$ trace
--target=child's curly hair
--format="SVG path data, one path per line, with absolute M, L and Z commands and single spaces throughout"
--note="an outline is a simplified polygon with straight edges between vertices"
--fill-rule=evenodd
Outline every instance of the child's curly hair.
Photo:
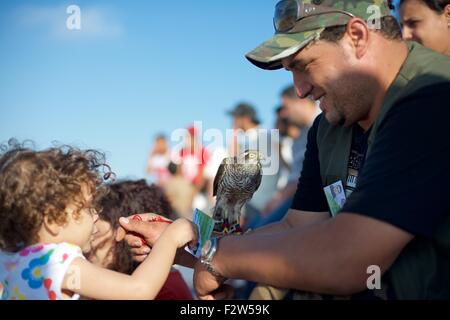
M 55 222 L 62 225 L 66 222 L 66 207 L 73 202 L 79 209 L 75 214 L 75 219 L 81 210 L 88 205 L 83 197 L 81 188 L 84 184 L 93 196 L 93 201 L 90 206 L 99 211 L 98 198 L 106 191 L 102 186 L 103 178 L 107 179 L 112 175 L 109 166 L 105 164 L 105 156 L 100 152 L 93 150 L 81 150 L 68 146 L 55 147 L 41 151 L 36 151 L 31 147 L 27 147 L 16 140 L 11 139 L 7 145 L 0 146 L 0 249 L 7 251 L 15 252 L 38 241 L 38 232 L 46 216 L 50 222 Z
M 176 215 L 174 215 L 170 204 L 162 189 L 155 185 L 148 185 L 144 179 L 135 181 L 122 181 L 109 185 L 109 192 L 99 201 L 103 209 L 99 215 L 101 219 L 107 221 L 111 226 L 114 231 L 119 227 L 119 218 L 128 216 L 139 213 L 155 213 L 166 217 L 170 219 L 177 219 Z M 131 274 L 137 266 L 133 261 L 131 251 L 126 243 L 124 241 L 114 244 L 111 249 L 112 261 L 108 268 L 122 273 Z

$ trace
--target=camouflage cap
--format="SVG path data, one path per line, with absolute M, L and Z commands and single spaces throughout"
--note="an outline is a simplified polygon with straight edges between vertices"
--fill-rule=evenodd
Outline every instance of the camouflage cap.
M 287 5 L 288 10 L 292 9 L 292 4 L 297 4 L 300 17 L 295 22 L 288 19 L 287 21 L 293 23 L 293 27 L 288 30 L 283 32 L 279 31 L 271 38 L 247 54 L 246 58 L 255 65 L 263 69 L 270 70 L 280 69 L 282 59 L 296 53 L 303 48 L 313 40 L 319 39 L 320 35 L 326 27 L 346 25 L 352 17 L 359 17 L 367 21 L 372 19 L 379 18 L 390 15 L 389 3 L 385 0 L 282 0 L 277 5 L 277 10 L 280 5 Z

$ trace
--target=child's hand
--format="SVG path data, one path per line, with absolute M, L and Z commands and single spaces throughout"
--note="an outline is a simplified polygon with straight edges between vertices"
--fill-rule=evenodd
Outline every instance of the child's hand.
M 198 235 L 197 226 L 188 220 L 183 218 L 180 218 L 175 221 L 168 227 L 164 233 L 167 233 L 167 236 L 173 241 L 174 241 L 177 248 L 181 248 L 188 244 L 192 249 L 197 243 Z
M 150 252 L 151 248 L 163 232 L 168 226 L 170 221 L 155 214 L 141 214 L 137 215 L 134 215 L 127 218 L 123 218 L 119 219 L 120 225 L 116 235 L 116 241 L 125 241 L 129 246 L 133 255 L 133 259 L 138 262 L 142 262 Z M 139 215 L 140 219 L 134 219 Z M 163 220 L 165 222 L 157 222 Z

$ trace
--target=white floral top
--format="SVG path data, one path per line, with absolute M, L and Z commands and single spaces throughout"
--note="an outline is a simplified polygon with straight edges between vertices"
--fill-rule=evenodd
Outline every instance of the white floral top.
M 66 243 L 59 244 L 39 244 L 28 247 L 17 253 L 12 253 L 0 251 L 0 292 L 1 300 L 56 300 L 63 299 L 61 290 L 62 282 L 67 272 L 73 273 L 76 282 L 76 270 L 70 270 L 69 268 L 74 259 L 79 257 L 84 259 L 81 249 L 77 246 Z M 74 294 L 71 299 L 79 299 L 79 295 Z

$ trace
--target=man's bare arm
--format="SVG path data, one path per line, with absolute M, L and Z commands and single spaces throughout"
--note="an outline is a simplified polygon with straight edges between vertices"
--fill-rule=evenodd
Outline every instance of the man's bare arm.
M 389 268 L 404 247 L 414 236 L 394 226 L 372 218 L 356 214 L 341 213 L 335 218 L 316 223 L 300 230 L 296 227 L 277 233 L 256 233 L 247 235 L 226 237 L 220 240 L 218 250 L 213 260 L 213 264 L 218 272 L 229 278 L 239 278 L 281 287 L 292 288 L 320 293 L 343 295 L 355 293 L 365 289 L 367 277 L 367 268 L 371 265 L 378 265 L 383 273 Z
M 326 220 L 330 218 L 330 214 L 327 212 L 316 212 L 302 211 L 293 209 L 289 209 L 289 210 L 285 216 L 281 221 L 272 223 L 266 226 L 256 229 L 252 230 L 249 234 L 256 235 L 278 232 L 292 228 L 304 228 L 316 223 Z

